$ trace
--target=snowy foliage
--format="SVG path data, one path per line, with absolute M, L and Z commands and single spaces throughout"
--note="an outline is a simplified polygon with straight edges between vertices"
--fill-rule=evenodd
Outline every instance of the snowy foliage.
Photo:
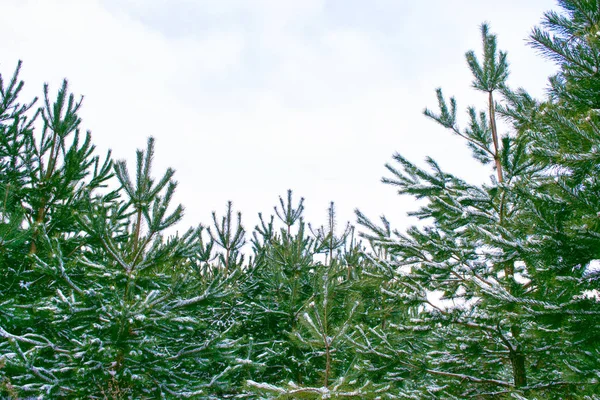
M 600 144 L 597 109 L 598 93 L 589 91 L 586 85 L 597 85 L 600 79 L 589 64 L 598 64 L 599 41 L 578 38 L 600 21 L 600 10 L 596 1 L 561 1 L 567 16 L 547 13 L 543 29 L 533 30 L 532 43 L 559 63 L 562 71 L 552 79 L 552 97 L 544 102 L 535 101 L 521 89 L 513 92 L 506 84 L 507 73 L 506 54 L 496 51 L 496 38 L 482 25 L 483 58 L 479 60 L 473 51 L 465 55 L 473 76 L 473 87 L 488 96 L 484 112 L 469 108 L 470 126 L 461 130 L 456 123 L 456 101 L 451 97 L 449 104 L 438 89 L 439 114 L 427 109 L 424 114 L 464 139 L 484 168 L 491 163 L 495 173 L 488 185 L 472 185 L 442 170 L 434 160 L 427 159 L 428 169 L 421 169 L 401 155 L 394 155 L 397 165 L 386 166 L 392 176 L 383 180 L 404 194 L 427 200 L 427 204 L 411 214 L 434 223 L 391 234 L 358 212 L 359 222 L 368 229 L 365 237 L 389 256 L 377 258 L 381 271 L 398 289 L 381 291 L 407 312 L 385 328 L 370 328 L 355 338 L 357 346 L 385 371 L 384 379 L 397 385 L 399 393 L 420 398 L 510 396 L 525 397 L 582 395 L 596 392 L 599 373 L 597 328 L 600 305 L 593 297 L 583 295 L 597 290 L 598 281 L 588 265 L 598 258 L 598 160 L 593 149 Z M 499 136 L 495 122 L 499 114 L 514 128 L 510 135 Z M 419 376 L 429 384 L 415 385 L 411 377 Z M 439 300 L 432 301 L 432 293 L 442 294 Z M 384 368 L 394 359 L 394 367 Z
M 182 218 L 183 206 L 171 204 L 177 187 L 171 168 L 158 175 L 152 170 L 155 141 L 150 138 L 145 149 L 137 151 L 135 166 L 96 153 L 90 134 L 81 132 L 80 106 L 65 81 L 53 99 L 45 85 L 42 100 L 22 103 L 19 67 L 7 80 L 0 76 L 0 397 L 14 398 L 381 399 L 496 398 L 538 399 L 569 398 L 600 399 L 600 300 L 600 180 L 600 35 L 600 5 L 597 0 L 560 0 L 564 13 L 548 12 L 541 27 L 533 29 L 530 44 L 561 68 L 550 80 L 549 97 L 539 100 L 508 86 L 508 54 L 497 50 L 497 40 L 485 23 L 481 28 L 482 53 L 466 52 L 467 65 L 473 75 L 473 88 L 485 94 L 483 108 L 467 107 L 467 126 L 457 125 L 457 101 L 437 89 L 438 112 L 426 109 L 424 115 L 465 140 L 475 159 L 492 174 L 487 184 L 472 184 L 443 170 L 435 160 L 427 158 L 425 169 L 396 153 L 384 181 L 403 194 L 422 200 L 420 208 L 409 212 L 423 221 L 420 227 L 394 230 L 384 216 L 378 224 L 357 210 L 362 243 L 352 226 L 337 227 L 334 203 L 330 204 L 324 225 L 314 226 L 304 222 L 304 199 L 294 200 L 292 191 L 249 233 L 230 201 L 222 216 L 214 212 L 210 226 L 199 225 L 180 234 L 168 235 Z M 502 117 L 511 131 L 501 136 L 497 122 Z

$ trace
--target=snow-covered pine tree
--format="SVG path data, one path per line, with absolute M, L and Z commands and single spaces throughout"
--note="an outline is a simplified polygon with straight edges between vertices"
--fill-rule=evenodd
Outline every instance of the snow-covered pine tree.
M 138 151 L 135 177 L 130 176 L 124 162 L 114 163 L 114 190 L 103 188 L 113 173 L 113 164 L 109 156 L 102 162 L 94 155 L 89 132 L 85 137 L 79 133 L 78 103 L 68 94 L 66 81 L 52 104 L 45 88 L 45 105 L 38 114 L 42 120 L 41 133 L 33 122 L 32 107 L 19 105 L 16 96 L 22 86 L 16 76 L 6 85 L 2 82 L 0 165 L 3 202 L 0 246 L 2 281 L 0 295 L 0 354 L 1 394 L 12 396 L 135 398 L 226 395 L 232 392 L 226 375 L 239 367 L 227 361 L 233 357 L 234 342 L 225 337 L 235 321 L 218 306 L 230 297 L 237 272 L 204 274 L 212 245 L 202 239 L 202 229 L 192 229 L 181 235 L 164 237 L 163 232 L 178 222 L 182 213 L 182 207 L 169 208 L 176 185 L 170 169 L 157 181 L 152 177 L 153 139 L 149 140 L 146 151 Z
M 528 230 L 530 244 L 524 261 L 532 267 L 532 288 L 539 287 L 550 306 L 535 310 L 535 314 L 558 339 L 556 358 L 560 360 L 561 371 L 557 378 L 571 383 L 568 388 L 577 388 L 582 395 L 600 396 L 600 390 L 596 383 L 600 374 L 600 337 L 598 328 L 600 324 L 600 224 L 598 219 L 600 206 L 599 154 L 600 142 L 600 4 L 597 0 L 560 1 L 563 13 L 549 12 L 545 14 L 541 27 L 533 29 L 531 44 L 544 55 L 558 64 L 559 72 L 550 79 L 549 99 L 535 107 L 527 107 L 531 100 L 519 92 L 511 97 L 515 100 L 506 111 L 515 125 L 531 142 L 532 159 L 546 171 L 546 178 L 537 182 L 536 190 L 523 191 L 519 193 L 530 203 L 529 212 L 519 221 L 523 230 Z M 536 283 L 540 280 L 547 282 L 545 287 Z
M 248 382 L 249 391 L 271 398 L 370 398 L 378 396 L 378 391 L 365 375 L 361 363 L 362 359 L 356 352 L 348 338 L 365 310 L 358 290 L 362 253 L 351 236 L 352 230 L 349 226 L 340 234 L 336 236 L 334 204 L 329 207 L 327 224 L 314 230 L 312 238 L 305 237 L 305 225 L 301 218 L 302 201 L 297 208 L 292 207 L 291 191 L 286 203 L 281 199 L 282 209 L 275 212 L 284 225 L 279 235 L 272 235 L 258 243 L 268 242 L 272 244 L 265 258 L 268 266 L 255 266 L 258 271 L 268 271 L 259 281 L 259 287 L 271 286 L 260 291 L 261 305 L 255 305 L 254 321 L 271 321 L 275 329 L 265 339 L 276 338 L 268 352 L 263 353 L 266 369 L 274 369 L 280 373 L 267 376 L 252 377 Z M 321 253 L 326 255 L 325 262 L 318 261 L 315 257 Z M 298 225 L 295 237 L 291 229 L 297 221 Z M 272 232 L 269 228 L 261 232 Z
M 597 220 L 598 197 L 594 148 L 598 139 L 597 118 L 588 104 L 587 115 L 569 111 L 589 100 L 597 82 L 598 50 L 596 38 L 598 23 L 598 1 L 561 1 L 567 14 L 548 13 L 544 25 L 555 33 L 554 37 L 542 30 L 534 31 L 533 40 L 562 63 L 562 72 L 552 80 L 555 97 L 540 105 L 523 90 L 512 91 L 507 88 L 508 66 L 505 53 L 496 51 L 496 38 L 482 25 L 483 55 L 481 63 L 473 51 L 465 55 L 474 78 L 473 87 L 487 95 L 485 110 L 468 109 L 469 123 L 461 130 L 457 124 L 455 100 L 446 101 L 438 88 L 439 114 L 426 109 L 424 114 L 467 141 L 475 159 L 495 169 L 489 184 L 474 185 L 442 170 L 434 160 L 426 159 L 430 170 L 422 169 L 397 153 L 393 158 L 401 166 L 386 165 L 393 177 L 383 179 L 404 194 L 427 200 L 427 204 L 411 214 L 434 223 L 416 228 L 389 236 L 359 212 L 359 222 L 371 232 L 365 236 L 391 254 L 391 260 L 380 259 L 381 270 L 398 289 L 384 292 L 406 312 L 405 316 L 389 323 L 387 329 L 373 328 L 356 344 L 386 371 L 386 379 L 395 386 L 395 395 L 425 398 L 455 398 L 501 396 L 562 398 L 597 393 L 597 346 L 590 344 L 597 339 L 598 301 L 589 298 L 589 290 L 598 286 L 587 266 L 597 255 L 597 224 L 585 225 L 585 221 Z M 501 113 L 515 129 L 508 135 L 500 136 L 495 114 Z M 569 163 L 583 160 L 577 169 Z M 580 67 L 587 71 L 582 80 Z M 571 92 L 574 80 L 579 86 Z
M 0 392 L 13 396 L 24 394 L 61 390 L 56 357 L 67 352 L 57 344 L 60 334 L 54 327 L 55 315 L 42 304 L 56 295 L 61 286 L 72 290 L 74 277 L 82 273 L 73 263 L 75 255 L 85 244 L 75 217 L 76 212 L 87 207 L 89 195 L 102 187 L 111 174 L 111 162 L 109 154 L 103 161 L 95 155 L 90 133 L 82 134 L 79 129 L 80 120 L 77 113 L 81 105 L 68 91 L 67 81 L 63 82 L 54 102 L 50 101 L 48 84 L 44 86 L 43 106 L 34 108 L 37 99 L 24 104 L 19 103 L 19 95 L 25 83 L 17 78 L 21 67 L 20 61 L 15 72 L 7 83 L 0 77 L 0 188 L 2 195 L 0 214 L 0 358 L 2 382 Z M 41 259 L 54 261 L 52 269 L 42 266 Z
M 172 212 L 168 211 L 176 185 L 172 178 L 174 171 L 169 168 L 159 180 L 152 178 L 152 162 L 155 142 L 150 137 L 146 150 L 137 152 L 135 177 L 131 177 L 123 160 L 116 163 L 115 172 L 126 195 L 111 204 L 104 200 L 97 206 L 80 216 L 81 224 L 96 245 L 81 259 L 96 275 L 94 281 L 97 293 L 103 293 L 103 301 L 98 303 L 95 312 L 102 310 L 100 322 L 93 325 L 88 337 L 100 339 L 104 349 L 98 355 L 98 366 L 107 366 L 110 379 L 106 390 L 122 392 L 139 396 L 208 396 L 212 394 L 227 395 L 231 390 L 225 374 L 231 371 L 228 360 L 234 357 L 233 343 L 223 335 L 235 326 L 229 307 L 225 307 L 237 275 L 235 269 L 224 271 L 214 268 L 207 274 L 205 265 L 213 246 L 202 239 L 202 229 L 190 229 L 181 236 L 162 237 L 162 232 L 176 224 L 181 217 L 183 209 L 179 205 Z M 99 387 L 107 383 L 100 377 Z
M 299 312 L 312 293 L 312 281 L 315 250 L 314 242 L 303 220 L 304 198 L 294 202 L 293 193 L 289 190 L 286 198 L 279 197 L 280 204 L 274 208 L 275 213 L 266 222 L 263 216 L 259 215 L 260 223 L 255 229 L 251 239 L 253 255 L 243 280 L 242 290 L 244 315 L 242 324 L 244 333 L 248 340 L 248 359 L 254 363 L 254 371 L 248 378 L 258 382 L 275 383 L 291 381 L 303 382 L 309 372 L 309 366 L 301 364 L 302 350 L 290 340 L 290 335 L 297 325 Z M 275 217 L 278 222 L 276 227 Z

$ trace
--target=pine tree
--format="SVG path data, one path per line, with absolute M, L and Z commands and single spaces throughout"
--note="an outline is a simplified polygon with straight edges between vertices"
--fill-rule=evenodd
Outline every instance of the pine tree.
M 7 85 L 0 79 L 1 105 L 0 110 L 0 186 L 3 195 L 0 236 L 0 256 L 2 276 L 0 318 L 0 334 L 3 339 L 1 343 L 3 386 L 11 394 L 19 393 L 24 386 L 33 391 L 60 390 L 61 383 L 53 361 L 45 357 L 48 351 L 63 354 L 63 349 L 53 342 L 58 334 L 53 328 L 54 315 L 45 303 L 64 285 L 71 289 L 76 286 L 72 278 L 81 273 L 73 264 L 74 256 L 84 245 L 74 213 L 86 207 L 89 194 L 101 188 L 111 174 L 111 161 L 109 155 L 102 161 L 95 155 L 89 132 L 84 135 L 79 131 L 80 118 L 76 115 L 82 101 L 76 102 L 73 95 L 69 95 L 67 81 L 63 82 L 54 102 L 50 101 L 48 84 L 44 86 L 44 105 L 34 110 L 37 99 L 22 105 L 17 100 L 24 83 L 18 79 L 21 62 Z M 40 261 L 53 260 L 52 265 Z
M 169 211 L 176 186 L 170 169 L 156 181 L 152 174 L 154 142 L 151 138 L 146 149 L 138 151 L 135 177 L 131 177 L 124 162 L 113 162 L 108 155 L 103 162 L 95 155 L 90 134 L 82 135 L 78 131 L 80 102 L 75 102 L 64 83 L 53 103 L 45 87 L 44 106 L 31 116 L 32 104 L 19 105 L 17 96 L 22 87 L 15 74 L 7 86 L 0 82 L 2 96 L 0 162 L 3 197 L 0 258 L 3 277 L 0 304 L 0 348 L 2 393 L 15 397 L 21 396 L 134 398 L 227 395 L 233 391 L 228 375 L 241 368 L 233 363 L 236 343 L 226 336 L 235 326 L 229 307 L 223 307 L 232 296 L 239 270 L 206 274 L 206 264 L 211 258 L 212 243 L 202 238 L 203 229 L 191 229 L 182 235 L 163 236 L 163 232 L 180 221 L 183 209 L 180 205 Z M 41 135 L 34 122 L 38 115 L 41 120 Z
M 290 340 L 290 336 L 298 321 L 299 312 L 312 293 L 313 258 L 315 254 L 314 239 L 310 235 L 303 220 L 304 198 L 296 204 L 290 189 L 285 200 L 280 196 L 280 206 L 273 207 L 275 213 L 267 221 L 259 214 L 260 223 L 255 229 L 252 236 L 253 257 L 245 274 L 242 291 L 244 314 L 244 331 L 249 340 L 248 347 L 249 358 L 255 365 L 255 371 L 247 378 L 260 382 L 277 383 L 283 381 L 303 382 L 310 371 L 308 367 L 300 362 L 302 350 Z M 278 229 L 275 224 L 275 215 L 280 224 Z
M 561 330 L 563 376 L 571 382 L 580 382 L 582 393 L 600 394 L 595 383 L 600 372 L 598 341 L 598 329 L 600 322 L 599 269 L 591 265 L 600 258 L 598 213 L 600 193 L 598 177 L 600 134 L 599 123 L 600 89 L 600 3 L 596 1 L 559 1 L 564 13 L 550 12 L 545 14 L 541 28 L 534 28 L 531 39 L 533 47 L 558 64 L 560 70 L 550 81 L 550 99 L 528 112 L 522 112 L 522 96 L 516 96 L 515 104 L 507 110 L 531 141 L 533 159 L 547 171 L 547 178 L 539 183 L 541 190 L 523 193 L 531 205 L 531 211 L 522 222 L 534 227 L 531 237 L 536 239 L 528 260 L 533 265 L 543 266 L 538 272 L 551 283 L 543 295 L 554 307 L 538 311 L 537 316 L 555 330 Z
M 260 324 L 254 329 L 267 333 L 254 338 L 256 351 L 264 364 L 264 372 L 273 371 L 269 374 L 254 374 L 248 381 L 248 391 L 270 398 L 367 398 L 377 395 L 371 382 L 362 376 L 361 359 L 348 339 L 364 310 L 357 284 L 363 254 L 350 235 L 353 230 L 349 227 L 336 236 L 334 204 L 329 207 L 327 224 L 315 230 L 312 237 L 307 236 L 305 225 L 302 220 L 303 200 L 294 208 L 290 190 L 286 202 L 280 198 L 281 208 L 274 210 L 283 225 L 278 236 L 273 234 L 272 222 L 257 229 L 264 234 L 261 241 L 255 240 L 255 249 L 266 249 L 265 255 L 259 258 L 265 263 L 253 266 L 253 285 L 258 289 L 251 294 L 253 309 L 251 320 Z M 316 260 L 322 252 L 326 255 L 325 263 Z
M 359 221 L 369 230 L 368 239 L 388 252 L 392 257 L 380 259 L 381 271 L 396 288 L 385 293 L 405 312 L 385 329 L 372 328 L 357 344 L 386 370 L 385 378 L 395 385 L 398 396 L 438 397 L 537 396 L 554 398 L 595 393 L 597 349 L 591 344 L 598 319 L 598 302 L 588 298 L 585 293 L 595 285 L 586 266 L 597 256 L 594 229 L 586 228 L 584 235 L 573 235 L 574 230 L 580 232 L 581 220 L 592 219 L 598 203 L 597 191 L 581 181 L 569 187 L 566 183 L 578 175 L 567 163 L 556 163 L 556 157 L 567 160 L 592 157 L 592 146 L 578 147 L 578 154 L 564 150 L 583 142 L 572 109 L 581 107 L 578 101 L 573 104 L 569 96 L 583 100 L 571 86 L 557 84 L 573 79 L 583 86 L 592 87 L 588 81 L 574 77 L 573 70 L 563 66 L 563 72 L 552 80 L 555 99 L 541 105 L 523 90 L 512 91 L 507 87 L 508 67 L 505 53 L 497 51 L 495 37 L 482 25 L 483 57 L 481 62 L 473 51 L 465 55 L 474 78 L 472 87 L 488 96 L 485 111 L 468 108 L 469 123 L 461 130 L 457 122 L 455 99 L 446 102 L 441 90 L 437 91 L 439 114 L 426 109 L 425 115 L 464 139 L 482 165 L 492 164 L 495 171 L 489 184 L 474 185 L 443 171 L 433 159 L 427 159 L 429 170 L 423 169 L 398 154 L 393 157 L 400 166 L 386 165 L 392 176 L 383 181 L 398 188 L 399 193 L 427 200 L 427 204 L 411 215 L 434 223 L 389 235 L 359 213 Z M 534 30 L 533 40 L 554 54 L 561 45 L 565 58 L 571 63 L 573 54 L 590 55 L 593 51 L 581 48 L 574 37 L 565 38 L 573 24 L 597 30 L 598 3 L 594 1 L 563 1 L 568 16 L 548 13 L 545 24 L 563 39 L 553 38 L 545 31 Z M 515 128 L 510 135 L 500 136 L 496 119 L 498 112 Z M 587 204 L 573 200 L 573 188 L 584 190 Z M 589 141 L 597 133 L 591 125 L 585 134 Z M 587 163 L 588 173 L 597 165 L 592 161 Z M 565 135 L 558 142 L 553 135 Z M 570 94 L 560 97 L 560 89 Z M 595 182 L 594 174 L 585 176 Z

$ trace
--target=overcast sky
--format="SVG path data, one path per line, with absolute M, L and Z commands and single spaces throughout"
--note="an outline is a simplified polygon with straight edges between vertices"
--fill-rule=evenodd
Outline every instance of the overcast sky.
M 150 134 L 157 139 L 155 172 L 174 167 L 179 184 L 177 200 L 187 208 L 182 227 L 210 222 L 210 211 L 222 212 L 228 199 L 243 212 L 246 228 L 254 227 L 257 212 L 269 213 L 288 188 L 306 199 L 306 218 L 316 224 L 324 223 L 329 200 L 337 202 L 339 219 L 354 221 L 353 208 L 359 208 L 372 217 L 387 214 L 395 227 L 404 228 L 409 222 L 403 215 L 416 206 L 411 199 L 397 197 L 393 188 L 379 182 L 386 172 L 384 166 L 396 151 L 419 163 L 429 154 L 448 171 L 475 182 L 486 181 L 493 171 L 472 161 L 464 143 L 421 115 L 424 107 L 436 108 L 435 87 L 442 87 L 447 95 L 456 95 L 461 114 L 469 104 L 483 108 L 485 98 L 469 88 L 471 80 L 463 55 L 471 49 L 481 52 L 479 25 L 486 20 L 499 38 L 499 48 L 508 51 L 511 68 L 509 83 L 541 96 L 554 66 L 537 55 L 525 42 L 532 27 L 539 22 L 544 11 L 556 7 L 554 0 L 430 0 L 426 1 L 390 0 L 2 0 L 0 16 L 0 72 L 9 75 L 19 59 L 24 61 L 22 77 L 26 82 L 25 96 L 41 95 L 44 81 L 55 91 L 66 76 L 74 93 L 85 96 L 82 112 L 83 128 L 90 129 L 101 153 L 111 148 L 116 158 L 131 160 Z

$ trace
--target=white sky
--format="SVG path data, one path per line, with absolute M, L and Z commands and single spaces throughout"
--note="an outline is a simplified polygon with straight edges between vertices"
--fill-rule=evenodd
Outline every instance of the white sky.
M 259 210 L 268 214 L 288 188 L 306 199 L 306 217 L 316 225 L 324 222 L 329 201 L 336 201 L 340 221 L 354 221 L 354 207 L 373 217 L 386 213 L 395 227 L 404 228 L 409 223 L 403 214 L 416 207 L 412 199 L 398 197 L 393 188 L 379 182 L 394 151 L 420 162 L 428 155 L 435 157 L 446 170 L 475 181 L 485 180 L 493 171 L 472 161 L 463 142 L 421 115 L 424 107 L 436 108 L 435 87 L 442 87 L 446 95 L 456 95 L 462 115 L 469 104 L 485 107 L 484 98 L 469 89 L 471 80 L 463 55 L 469 49 L 480 51 L 479 25 L 486 20 L 499 38 L 499 49 L 508 50 L 512 73 L 509 82 L 540 96 L 554 67 L 525 44 L 529 32 L 546 10 L 556 7 L 554 0 L 432 0 L 426 1 L 378 0 L 0 0 L 0 72 L 9 76 L 19 59 L 25 61 L 21 77 L 26 81 L 25 96 L 41 95 L 44 81 L 56 92 L 64 76 L 69 79 L 71 91 L 84 95 L 83 128 L 91 130 L 99 150 L 112 149 L 116 158 L 133 160 L 136 148 L 144 148 L 149 134 L 157 139 L 155 172 L 174 167 L 179 184 L 177 200 L 187 208 L 182 228 L 210 221 L 211 210 L 222 214 L 227 200 L 233 200 L 236 208 L 242 211 L 246 229 L 254 228 Z

